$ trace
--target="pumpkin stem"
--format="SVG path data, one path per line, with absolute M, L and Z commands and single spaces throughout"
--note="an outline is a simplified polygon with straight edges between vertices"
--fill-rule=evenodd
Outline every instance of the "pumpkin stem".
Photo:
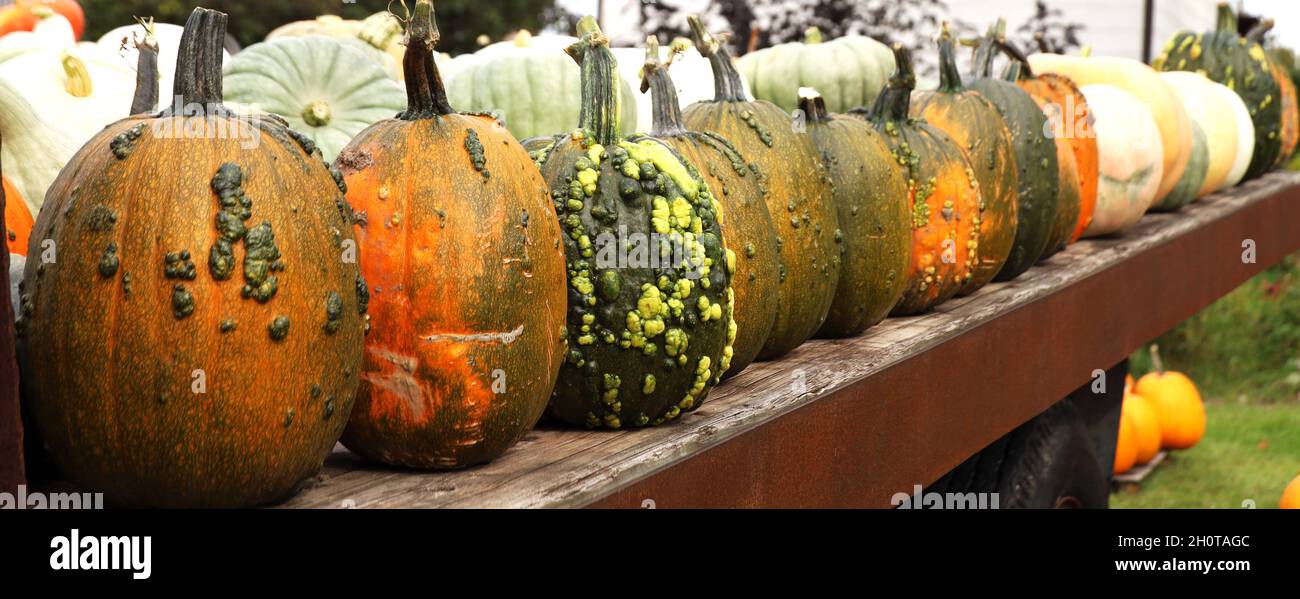
M 1262 44 L 1266 35 L 1275 27 L 1275 21 L 1270 18 L 1259 21 L 1252 27 L 1245 37 L 1250 41 Z
M 158 75 L 158 56 L 159 48 L 154 31 L 153 18 L 139 21 L 145 31 L 143 38 L 134 40 L 138 54 L 136 86 L 129 114 L 140 114 L 153 111 L 158 103 L 159 86 Z
M 820 28 L 815 26 L 811 26 L 805 31 L 804 44 L 819 44 L 824 42 L 824 35 Z
M 974 52 L 974 57 L 972 63 L 972 75 L 978 78 L 987 78 L 992 77 L 993 63 L 1000 50 L 999 43 L 1005 39 L 1005 20 L 1000 18 L 997 23 L 991 26 L 985 36 L 980 38 Z
M 83 61 L 79 58 L 65 51 L 60 58 L 65 77 L 64 86 L 67 93 L 75 97 L 82 98 L 89 97 L 93 91 L 93 85 L 88 71 Z
M 1237 16 L 1227 2 L 1220 2 L 1217 7 L 1217 31 L 1220 33 L 1230 33 L 1237 34 L 1239 25 Z
M 413 121 L 456 113 L 448 101 L 444 85 L 432 51 L 441 36 L 434 17 L 434 9 L 430 0 L 419 0 L 409 21 L 403 64 L 408 100 L 408 108 L 396 117 L 402 120 Z
M 607 146 L 616 143 L 620 135 L 621 109 L 621 89 L 616 60 L 609 48 L 609 40 L 601 31 L 594 17 L 589 15 L 583 17 L 576 26 L 580 40 L 567 48 L 566 52 L 578 63 L 581 69 L 582 103 L 579 121 L 579 129 L 591 131 L 597 143 Z
M 1158 344 L 1152 344 L 1149 348 L 1149 352 L 1154 367 L 1159 374 L 1164 374 L 1165 371 L 1162 359 L 1160 355 Z
M 896 71 L 891 77 L 887 86 L 878 97 L 867 118 L 880 128 L 892 123 L 903 122 L 909 118 L 910 98 L 916 84 L 916 80 L 909 51 L 899 43 L 892 47 L 896 63 Z
M 229 114 L 223 105 L 222 66 L 227 20 L 227 14 L 217 11 L 199 7 L 191 13 L 186 23 L 178 51 L 173 92 L 174 98 L 172 105 L 162 112 L 162 117 L 183 116 L 196 116 L 208 114 Z
M 679 98 L 669 71 L 672 62 L 682 49 L 677 43 L 671 44 L 667 61 L 661 61 L 659 45 L 657 37 L 652 35 L 646 39 L 646 61 L 643 66 L 643 78 L 641 88 L 642 93 L 650 92 L 653 116 L 652 136 L 661 138 L 678 137 L 686 133 L 681 112 Z
M 940 83 L 938 91 L 945 93 L 960 93 L 965 90 L 955 57 L 955 45 L 950 30 L 949 23 L 944 21 L 938 42 L 940 61 Z
M 1040 53 L 1053 54 L 1058 53 L 1050 45 L 1047 41 L 1046 37 L 1041 31 L 1034 34 L 1034 41 Z
M 1004 72 L 1004 79 L 1013 82 L 1023 80 L 1034 79 L 1036 76 L 1033 71 L 1026 55 L 1013 43 L 1009 41 L 1004 41 L 999 44 L 1002 53 L 1010 58 L 1010 62 Z
M 803 87 L 798 90 L 799 100 L 799 108 L 805 115 L 808 122 L 812 122 L 819 123 L 831 120 L 830 114 L 826 107 L 823 96 L 816 89 L 808 87 Z
M 688 18 L 696 48 L 702 55 L 709 59 L 714 79 L 715 93 L 715 102 L 742 102 L 747 100 L 742 79 L 732 60 L 730 53 L 721 40 L 707 31 L 698 16 L 693 15 Z

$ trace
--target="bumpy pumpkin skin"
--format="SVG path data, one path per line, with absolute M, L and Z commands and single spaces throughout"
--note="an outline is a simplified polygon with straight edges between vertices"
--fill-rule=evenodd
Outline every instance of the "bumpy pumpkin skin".
M 564 236 L 569 300 L 567 326 L 569 348 L 547 413 L 570 425 L 613 428 L 658 425 L 698 408 L 729 366 L 736 329 L 732 316 L 731 269 L 721 233 L 722 208 L 703 179 L 664 142 L 650 137 L 620 138 L 618 131 L 618 88 L 610 78 L 617 76 L 616 63 L 593 18 L 587 16 L 578 24 L 583 39 L 567 51 L 581 62 L 583 74 L 583 129 L 559 137 L 551 148 L 538 152 L 538 165 L 547 183 Z M 674 245 L 686 252 L 691 261 L 673 260 Z M 658 253 L 646 239 L 661 241 Z
M 7 178 L 0 177 L 0 185 L 2 185 L 6 200 L 4 214 L 4 237 L 9 253 L 27 256 L 29 238 L 34 222 L 25 202 L 16 188 L 11 184 Z
M 907 275 L 907 288 L 892 313 L 896 315 L 909 315 L 924 312 L 955 296 L 972 279 L 980 245 L 979 210 L 982 200 L 974 170 L 964 151 L 941 130 L 909 117 L 909 100 L 916 81 L 907 49 L 895 45 L 897 71 L 866 118 L 883 134 L 892 151 L 892 160 L 907 168 L 909 217 L 912 225 L 912 259 Z
M 808 118 L 808 128 L 829 169 L 842 237 L 842 267 L 834 303 L 818 336 L 835 338 L 854 336 L 883 320 L 900 299 L 906 287 L 911 256 L 911 215 L 907 209 L 908 185 L 905 169 L 893 159 L 893 150 L 874 127 L 860 119 L 842 115 L 829 115 L 819 95 L 802 100 L 801 106 Z
M 563 358 L 566 309 L 565 266 L 560 227 L 553 217 L 548 188 L 523 148 L 491 118 L 452 113 L 433 68 L 429 32 L 428 2 L 418 3 L 413 17 L 406 72 L 413 97 L 406 113 L 367 128 L 344 149 L 336 163 L 348 184 L 348 200 L 358 215 L 365 215 L 356 232 L 363 274 L 371 286 L 371 324 L 355 407 L 342 441 L 350 449 L 368 459 L 410 467 L 457 468 L 485 462 L 501 455 L 531 429 L 543 413 Z M 434 93 L 418 93 L 424 82 L 438 81 Z
M 1099 162 L 1097 142 L 1093 132 L 1093 117 L 1084 97 L 1078 87 L 1067 77 L 1051 73 L 1040 75 L 1034 73 L 1026 57 L 1011 43 L 1002 47 L 1012 61 L 1007 70 L 1006 77 L 1030 95 L 1047 117 L 1050 135 L 1057 146 L 1060 185 L 1055 222 L 1044 259 L 1062 250 L 1079 239 L 1090 222 L 1095 208 L 1099 183 Z
M 938 91 L 918 93 L 913 99 L 911 114 L 948 134 L 959 147 L 964 149 L 972 165 L 979 185 L 982 202 L 978 217 L 980 232 L 973 277 L 958 294 L 964 295 L 972 293 L 990 282 L 1002 269 L 1010 255 L 1015 241 L 1018 219 L 1018 205 L 1019 177 L 1014 142 L 1006 122 L 993 104 L 978 92 L 966 90 L 953 55 L 953 42 L 946 29 L 940 39 L 941 82 Z
M 1266 173 L 1276 165 L 1282 149 L 1282 91 L 1266 52 L 1259 44 L 1240 35 L 1237 30 L 1238 20 L 1231 7 L 1225 3 L 1220 5 L 1216 31 L 1201 34 L 1188 32 L 1177 33 L 1168 43 L 1160 56 L 1153 61 L 1153 68 L 1164 71 L 1177 70 L 1203 72 L 1209 79 L 1223 84 L 1237 92 L 1247 106 L 1255 125 L 1255 149 L 1245 178 L 1252 179 Z
M 973 64 L 973 76 L 967 86 L 983 95 L 997 108 L 1013 137 L 1018 173 L 1018 200 L 1016 237 L 1010 254 L 995 280 L 1006 281 L 1017 278 L 1040 260 L 1047 250 L 1055 226 L 1060 184 L 1059 165 L 1056 143 L 1044 133 L 1049 130 L 1046 117 L 1031 96 L 1013 83 L 992 76 L 993 59 L 1000 51 L 1001 34 L 992 30 L 980 42 Z
M 834 300 L 840 272 L 840 249 L 837 239 L 838 217 L 824 165 L 810 137 L 794 131 L 792 117 L 776 105 L 761 100 L 750 102 L 743 99 L 743 84 L 726 50 L 696 20 L 691 20 L 696 46 L 713 63 L 717 100 L 692 104 L 684 110 L 684 121 L 689 130 L 714 132 L 732 141 L 741 154 L 758 165 L 768 189 L 766 204 L 776 233 L 781 258 L 776 318 L 768 339 L 759 356 L 760 360 L 778 358 L 814 336 L 824 322 Z
M 21 323 L 27 409 L 57 466 L 72 480 L 124 505 L 175 507 L 249 506 L 282 498 L 318 468 L 339 437 L 351 409 L 360 367 L 366 296 L 357 266 L 344 260 L 343 250 L 352 242 L 352 221 L 340 185 L 309 140 L 275 120 L 237 121 L 220 113 L 219 59 L 226 15 L 197 8 L 186 28 L 197 33 L 199 78 L 208 82 L 182 95 L 217 109 L 206 117 L 133 117 L 115 123 L 87 142 L 55 181 L 33 237 L 55 241 L 58 261 L 29 260 L 25 273 Z M 189 137 L 159 137 L 154 128 L 191 132 Z M 252 138 L 232 137 L 220 131 L 243 131 Z
M 688 131 L 684 126 L 676 88 L 666 66 L 659 59 L 657 38 L 647 38 L 647 59 L 642 69 L 644 78 L 643 89 L 651 89 L 653 121 L 652 136 L 666 142 L 696 168 L 722 206 L 725 217 L 723 228 L 724 240 L 737 266 L 732 281 L 734 296 L 733 315 L 737 328 L 730 367 L 724 375 L 724 379 L 740 373 L 756 358 L 766 342 L 777 316 L 777 303 L 771 300 L 778 294 L 780 266 L 776 235 L 766 204 L 768 189 L 759 165 L 747 160 L 729 140 L 713 132 Z

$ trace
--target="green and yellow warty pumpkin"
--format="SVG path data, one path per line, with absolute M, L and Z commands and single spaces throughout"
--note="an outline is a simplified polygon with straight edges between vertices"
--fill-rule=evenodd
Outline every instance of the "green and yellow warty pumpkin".
M 978 217 L 982 201 L 979 183 L 966 152 L 941 130 L 909 115 L 910 98 L 916 83 L 909 52 L 903 46 L 895 45 L 896 69 L 887 86 L 865 117 L 885 138 L 892 151 L 891 159 L 907 169 L 909 218 L 912 230 L 911 263 L 906 274 L 907 288 L 892 312 L 898 316 L 924 312 L 953 297 L 973 279 L 981 233 Z
M 833 190 L 832 197 L 838 213 L 842 265 L 834 302 L 818 336 L 835 338 L 854 336 L 883 320 L 901 298 L 907 286 L 912 247 L 912 213 L 908 210 L 909 192 L 907 170 L 895 160 L 893 150 L 880 131 L 860 118 L 829 113 L 821 96 L 814 90 L 804 88 L 800 106 L 807 118 L 807 128 L 828 167 Z
M 406 98 L 401 86 L 386 75 L 380 67 L 358 50 L 338 40 L 320 36 L 282 38 L 249 46 L 231 59 L 225 68 L 225 99 L 230 102 L 257 108 L 284 118 L 292 128 L 305 134 L 316 143 L 327 160 L 333 160 L 347 143 L 363 129 L 404 109 Z
M 1213 81 L 1220 82 L 1240 95 L 1251 115 L 1255 128 L 1255 144 L 1251 162 L 1245 178 L 1255 178 L 1271 170 L 1277 163 L 1282 150 L 1282 90 L 1268 55 L 1260 44 L 1239 34 L 1237 16 L 1227 3 L 1220 3 L 1218 10 L 1218 23 L 1214 31 L 1204 33 L 1180 32 L 1167 43 L 1162 53 L 1152 64 L 1160 71 L 1184 71 L 1201 72 Z
M 983 95 L 965 87 L 956 63 L 952 36 L 945 24 L 939 40 L 941 82 L 935 92 L 917 92 L 911 103 L 911 113 L 947 134 L 965 151 L 974 169 L 975 177 L 979 183 L 982 205 L 977 217 L 980 232 L 973 277 L 961 290 L 962 295 L 972 293 L 991 281 L 1003 268 L 1012 251 L 1017 236 L 1019 180 L 1015 142 L 1005 120 L 997 108 Z
M 61 474 L 84 488 L 104 492 L 110 502 L 131 506 L 174 507 L 236 507 L 282 500 L 319 467 L 341 435 L 351 409 L 360 371 L 368 291 L 355 263 L 343 258 L 352 241 L 353 214 L 345 202 L 341 174 L 327 167 L 312 142 L 273 116 L 243 119 L 221 105 L 221 61 L 227 15 L 199 8 L 191 15 L 182 40 L 175 93 L 202 107 L 199 115 L 168 111 L 131 116 L 110 125 L 82 147 L 51 187 L 32 237 L 56 242 L 58 261 L 31 260 L 26 263 L 20 320 L 26 411 Z M 240 137 L 219 133 L 242 128 L 255 137 L 252 148 Z
M 478 52 L 448 77 L 447 87 L 449 102 L 468 111 L 493 113 L 502 119 L 511 133 L 520 140 L 574 129 L 578 124 L 582 103 L 579 67 L 557 47 L 561 40 L 538 40 L 530 35 L 519 35 L 515 40 L 491 45 Z M 618 81 L 620 88 L 619 124 L 622 135 L 634 133 L 637 123 L 637 108 L 632 86 L 621 76 Z
M 1116 86 L 1098 84 L 1081 86 L 1082 91 L 1095 118 L 1094 131 L 1098 142 L 1100 177 L 1097 203 L 1093 218 L 1083 237 L 1096 237 L 1116 233 L 1136 224 L 1156 200 L 1163 167 L 1163 148 L 1157 124 L 1149 109 L 1139 98 Z
M 771 102 L 746 99 L 743 82 L 725 46 L 706 30 L 698 18 L 689 19 L 696 47 L 711 61 L 715 83 L 716 99 L 691 105 L 684 112 L 684 122 L 690 130 L 714 132 L 731 141 L 743 157 L 760 166 L 768 191 L 766 202 L 780 251 L 780 275 L 777 297 L 777 318 L 759 359 L 775 359 L 810 339 L 822 326 L 834 300 L 839 278 L 842 234 L 824 161 L 809 135 L 796 131 L 791 115 Z
M 774 103 L 788 113 L 798 107 L 800 87 L 816 89 L 822 96 L 830 113 L 843 113 L 858 107 L 871 106 L 893 72 L 894 60 L 889 48 L 876 40 L 860 35 L 850 35 L 824 42 L 822 33 L 816 28 L 810 28 L 803 42 L 786 43 L 746 54 L 737 63 L 738 71 L 751 86 L 754 98 Z
M 568 351 L 548 410 L 552 416 L 571 425 L 614 428 L 656 425 L 698 408 L 729 366 L 736 330 L 730 284 L 735 261 L 723 241 L 723 209 L 703 177 L 666 142 L 646 135 L 624 137 L 619 133 L 620 93 L 616 62 L 593 17 L 584 17 L 577 27 L 582 39 L 567 51 L 580 64 L 582 107 L 578 130 L 558 136 L 551 147 L 538 151 L 538 165 L 547 182 L 563 232 L 568 271 Z
M 669 65 L 675 70 L 678 66 L 675 59 L 683 49 L 675 44 L 666 62 L 660 59 L 657 40 L 652 36 L 646 41 L 646 57 L 641 70 L 644 78 L 643 89 L 649 89 L 652 103 L 653 124 L 650 135 L 670 145 L 697 170 L 721 205 L 725 215 L 724 240 L 736 265 L 732 280 L 734 299 L 733 317 L 737 327 L 731 364 L 724 377 L 734 376 L 745 369 L 758 355 L 765 344 L 777 316 L 777 303 L 770 299 L 776 297 L 779 289 L 780 258 L 776 235 L 766 202 L 769 191 L 764 181 L 765 174 L 756 163 L 748 161 L 729 140 L 716 133 L 687 130 L 683 122 L 679 99 Z
M 1016 237 L 1009 256 L 995 280 L 1004 281 L 1015 279 L 1037 263 L 1047 251 L 1052 238 L 1057 216 L 1060 188 L 1058 149 L 1055 141 L 1044 133 L 1050 129 L 1046 116 L 1032 97 L 1013 82 L 992 74 L 994 59 L 1000 55 L 1005 42 L 1004 25 L 1000 20 L 978 41 L 972 64 L 972 75 L 966 85 L 989 99 L 1003 118 L 1013 138 L 1018 172 L 1018 196 Z

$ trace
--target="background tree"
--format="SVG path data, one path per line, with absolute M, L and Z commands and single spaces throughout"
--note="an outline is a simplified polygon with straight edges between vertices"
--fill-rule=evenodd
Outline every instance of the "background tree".
M 115 27 L 132 23 L 135 16 L 152 16 L 159 22 L 183 24 L 194 7 L 200 5 L 227 13 L 229 17 L 228 31 L 244 46 L 263 40 L 268 32 L 280 25 L 293 21 L 313 18 L 320 15 L 332 14 L 351 19 L 360 19 L 390 7 L 389 0 L 294 0 L 289 2 L 270 0 L 81 0 L 87 15 L 87 37 L 92 40 Z M 495 40 L 521 28 L 537 31 L 547 24 L 546 19 L 566 18 L 564 11 L 556 9 L 555 0 L 438 0 L 436 7 L 442 35 L 438 50 L 454 54 L 473 51 L 479 47 L 475 40 L 483 33 Z M 395 14 L 402 15 L 401 0 L 392 0 L 391 8 Z
M 1065 53 L 1081 46 L 1078 35 L 1085 27 L 1081 24 L 1066 21 L 1062 9 L 1049 7 L 1044 0 L 1036 0 L 1035 16 L 1017 28 L 1012 38 L 1025 51 L 1038 51 L 1054 53 Z

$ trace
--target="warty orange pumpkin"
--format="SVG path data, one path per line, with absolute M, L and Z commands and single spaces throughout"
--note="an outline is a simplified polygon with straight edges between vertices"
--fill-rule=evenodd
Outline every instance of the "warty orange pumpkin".
M 909 182 L 908 199 L 912 229 L 912 261 L 907 274 L 908 284 L 903 296 L 892 312 L 898 316 L 924 312 L 953 297 L 972 280 L 980 246 L 979 210 L 982 200 L 974 169 L 963 150 L 943 131 L 910 116 L 910 98 L 916 84 L 910 53 L 901 46 L 895 45 L 896 70 L 889 83 L 865 117 L 884 135 L 893 152 L 893 159 L 906 167 Z
M 347 249 L 353 245 L 352 211 L 346 206 L 341 175 L 329 168 L 311 143 L 273 117 L 238 117 L 221 104 L 221 61 L 227 15 L 200 8 L 191 13 L 181 45 L 174 92 L 186 103 L 180 111 L 129 117 L 110 125 L 81 148 L 51 186 L 32 235 L 53 241 L 58 260 L 27 260 L 20 316 L 26 408 L 55 463 L 69 479 L 119 504 L 149 506 L 249 506 L 283 498 L 318 468 L 341 434 L 351 409 L 361 362 L 367 289 Z
M 994 105 L 980 93 L 966 88 L 958 69 L 954 53 L 955 44 L 946 22 L 939 37 L 940 71 L 941 78 L 938 90 L 931 92 L 920 92 L 912 99 L 911 114 L 948 134 L 970 159 L 980 189 L 981 205 L 977 216 L 980 235 L 975 254 L 974 275 L 963 287 L 960 294 L 972 293 L 991 281 L 1002 269 L 1011 253 L 1016 240 L 1018 211 L 1019 176 L 1014 139 L 1005 120 Z
M 456 468 L 486 462 L 506 451 L 536 423 L 545 409 L 563 357 L 566 300 L 564 255 L 559 224 L 551 215 L 548 187 L 524 149 L 492 117 L 458 114 L 449 104 L 432 52 L 439 35 L 430 0 L 418 1 L 410 19 L 404 64 L 409 108 L 395 118 L 372 124 L 343 149 L 335 163 L 344 176 L 352 209 L 365 216 L 356 229 L 363 274 L 372 287 L 369 306 L 371 321 L 356 403 L 342 442 L 359 455 L 384 463 L 427 468 Z

